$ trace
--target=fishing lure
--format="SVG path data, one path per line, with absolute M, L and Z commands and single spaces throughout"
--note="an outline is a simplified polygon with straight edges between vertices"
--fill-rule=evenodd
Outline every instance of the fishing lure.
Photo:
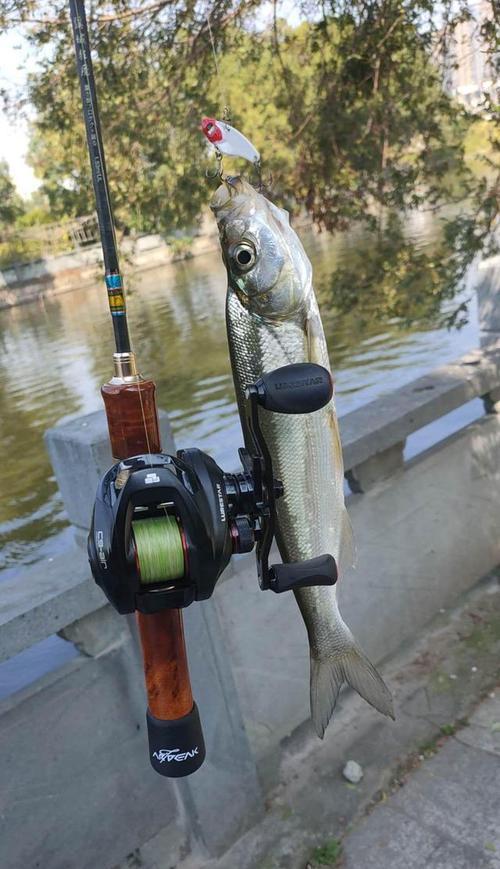
M 260 153 L 249 140 L 238 130 L 226 122 L 207 117 L 203 117 L 201 124 L 201 129 L 206 138 L 215 148 L 219 154 L 228 156 L 239 157 L 248 161 L 257 166 L 260 162 Z

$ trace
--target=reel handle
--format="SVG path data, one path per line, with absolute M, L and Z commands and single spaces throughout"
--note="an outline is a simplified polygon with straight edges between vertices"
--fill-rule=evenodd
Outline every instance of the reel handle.
M 280 593 L 301 588 L 317 586 L 329 586 L 334 585 L 338 577 L 336 562 L 330 553 L 301 562 L 276 564 L 271 566 L 269 570 L 269 588 L 276 593 Z
M 205 757 L 205 749 L 201 725 L 191 688 L 183 626 L 182 610 L 177 609 L 166 609 L 153 613 L 136 613 L 143 655 L 145 678 L 148 701 L 147 721 L 151 764 L 158 773 L 167 777 L 178 777 L 190 774 L 200 767 Z M 161 448 L 154 382 L 137 376 L 121 380 L 117 377 L 103 386 L 101 391 L 107 416 L 112 453 L 118 461 L 142 453 L 159 453 Z
M 267 410 L 285 414 L 305 414 L 313 412 L 322 408 L 331 400 L 333 393 L 333 380 L 330 372 L 322 366 L 312 363 L 296 363 L 281 367 L 263 375 L 255 384 L 258 404 Z

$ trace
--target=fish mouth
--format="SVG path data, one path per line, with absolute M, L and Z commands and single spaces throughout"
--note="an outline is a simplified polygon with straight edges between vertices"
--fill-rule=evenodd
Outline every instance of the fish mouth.
M 241 176 L 224 176 L 220 185 L 214 193 L 210 202 L 210 206 L 217 218 L 219 212 L 227 210 L 239 195 L 246 195 L 250 197 L 257 195 L 257 192 L 253 186 Z

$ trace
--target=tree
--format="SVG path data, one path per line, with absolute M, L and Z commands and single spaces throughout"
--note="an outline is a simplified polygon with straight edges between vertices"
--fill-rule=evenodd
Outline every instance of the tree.
M 12 225 L 23 212 L 23 202 L 12 180 L 7 162 L 1 159 L 0 164 L 0 229 L 5 229 Z
M 490 243 L 498 214 L 496 117 L 495 94 L 485 97 L 484 113 L 490 120 L 493 142 L 482 172 L 470 172 L 463 144 L 473 118 L 443 91 L 438 60 L 458 23 L 473 14 L 468 2 L 420 0 L 312 0 L 302 4 L 304 22 L 294 29 L 276 15 L 268 27 L 251 17 L 264 3 L 190 0 L 183 3 L 166 0 L 139 5 L 131 0 L 98 0 L 90 12 L 91 41 L 96 50 L 95 65 L 116 220 L 121 227 L 168 232 L 195 222 L 211 192 L 205 177 L 205 147 L 197 128 L 202 114 L 220 115 L 223 100 L 229 100 L 234 123 L 247 133 L 263 153 L 265 175 L 273 175 L 273 196 L 292 209 L 306 208 L 319 227 L 332 231 L 363 224 L 397 246 L 402 240 L 386 213 L 426 207 L 436 210 L 465 201 L 468 208 L 448 225 L 441 249 L 440 284 L 429 289 L 438 301 L 453 294 L 469 261 Z M 91 212 L 93 203 L 66 4 L 58 0 L 46 8 L 25 0 L 0 0 L 0 19 L 6 24 L 20 16 L 31 23 L 30 40 L 45 49 L 38 72 L 30 77 L 27 98 L 35 108 L 31 160 L 42 181 L 55 217 Z M 498 75 L 497 8 L 491 0 L 491 16 L 482 27 L 485 42 Z M 401 259 L 394 255 L 393 277 L 401 283 Z M 354 304 L 353 293 L 338 292 L 338 302 Z M 407 269 L 416 268 L 418 258 L 407 255 Z M 216 74 L 213 49 L 217 51 L 220 78 Z

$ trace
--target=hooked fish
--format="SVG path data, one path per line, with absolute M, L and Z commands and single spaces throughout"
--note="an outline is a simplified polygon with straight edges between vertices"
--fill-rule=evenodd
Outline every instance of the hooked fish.
M 243 432 L 247 439 L 244 406 L 244 388 L 267 372 L 290 363 L 315 362 L 330 370 L 328 351 L 312 282 L 312 267 L 299 239 L 290 225 L 288 213 L 276 206 L 240 177 L 224 180 L 213 196 L 211 207 L 217 220 L 223 257 L 228 277 L 226 316 L 231 363 Z M 277 543 L 283 562 L 295 562 L 330 553 L 338 564 L 352 561 L 351 528 L 344 501 L 342 452 L 333 398 L 326 407 L 311 414 L 286 415 L 265 411 L 260 411 L 260 422 L 272 457 L 275 476 L 283 482 L 284 496 L 277 501 Z M 298 589 L 294 593 L 307 630 L 310 648 L 310 692 L 311 716 L 318 736 L 322 737 L 333 712 L 341 686 L 346 681 L 366 700 L 383 714 L 394 717 L 391 694 L 377 671 L 357 643 L 339 611 L 335 586 Z

